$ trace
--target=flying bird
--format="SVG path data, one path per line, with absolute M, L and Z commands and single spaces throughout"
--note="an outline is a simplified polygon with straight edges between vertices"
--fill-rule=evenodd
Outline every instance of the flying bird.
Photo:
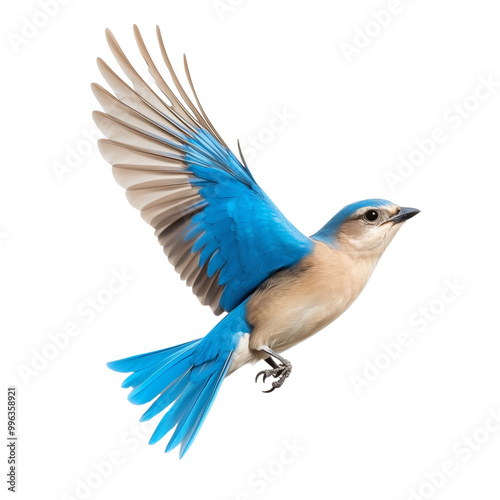
M 182 86 L 170 62 L 158 26 L 157 36 L 162 58 L 173 85 L 167 83 L 148 52 L 138 28 L 134 26 L 136 42 L 157 88 L 153 89 L 130 63 L 110 31 L 106 31 L 107 41 L 118 64 L 130 82 L 125 82 L 101 59 L 96 60 L 100 71 L 115 95 L 95 83 L 91 87 L 104 112 L 94 111 L 93 118 L 106 138 L 99 141 L 100 153 L 111 164 L 115 179 L 125 190 L 129 201 L 155 230 L 155 234 L 173 266 L 202 303 L 209 306 L 216 315 L 227 313 L 217 325 L 203 337 L 176 346 L 107 363 L 112 370 L 130 374 L 121 386 L 132 389 L 128 396 L 130 402 L 140 405 L 154 401 L 140 419 L 147 420 L 165 411 L 149 442 L 154 444 L 175 427 L 165 452 L 179 446 L 181 459 L 192 444 L 212 405 L 224 378 L 246 364 L 264 360 L 270 367 L 257 373 L 256 381 L 272 379 L 268 393 L 281 387 L 292 371 L 292 363 L 283 357 L 283 352 L 321 330 L 341 315 L 353 302 L 364 288 L 381 256 L 404 222 L 418 213 L 418 209 L 402 207 L 384 199 L 371 199 L 355 202 L 343 208 L 312 236 L 307 237 L 291 224 L 256 182 L 245 161 L 238 144 L 241 161 L 234 155 L 214 128 L 198 100 L 185 57 L 184 67 L 193 100 Z

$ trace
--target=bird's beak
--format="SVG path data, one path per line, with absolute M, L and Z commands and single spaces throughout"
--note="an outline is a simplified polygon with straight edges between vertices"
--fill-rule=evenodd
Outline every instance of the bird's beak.
M 395 215 L 387 220 L 385 223 L 390 222 L 394 222 L 392 223 L 397 224 L 405 221 L 411 218 L 416 215 L 420 212 L 420 210 L 413 208 L 405 207 L 401 207 L 400 211 Z

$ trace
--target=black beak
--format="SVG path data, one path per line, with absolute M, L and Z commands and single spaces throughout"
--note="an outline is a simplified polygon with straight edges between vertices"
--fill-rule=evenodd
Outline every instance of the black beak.
M 387 220 L 386 222 L 392 222 L 396 224 L 403 222 L 413 217 L 418 214 L 420 210 L 413 208 L 405 207 L 401 207 L 400 211 L 395 215 Z

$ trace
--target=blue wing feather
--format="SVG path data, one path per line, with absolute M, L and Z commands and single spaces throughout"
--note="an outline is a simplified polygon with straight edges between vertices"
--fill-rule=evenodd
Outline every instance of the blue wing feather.
M 195 216 L 196 228 L 216 238 L 201 250 L 199 265 L 204 264 L 209 256 L 218 248 L 217 259 L 209 266 L 212 274 L 221 268 L 220 282 L 225 288 L 220 300 L 221 308 L 229 312 L 237 305 L 263 281 L 277 270 L 294 265 L 312 251 L 312 243 L 289 222 L 243 168 L 238 169 L 238 177 L 246 175 L 245 183 L 228 174 L 222 179 L 218 169 L 200 169 L 195 165 L 190 163 L 188 154 L 186 161 L 189 168 L 197 177 L 196 185 L 201 187 L 199 193 L 208 203 L 204 210 Z M 192 250 L 197 251 L 203 242 L 198 239 L 199 244 Z M 229 163 L 233 165 L 237 160 L 233 157 Z
M 194 292 L 204 304 L 209 304 L 216 314 L 232 310 L 268 277 L 278 270 L 294 265 L 312 251 L 313 243 L 290 223 L 258 185 L 247 167 L 229 150 L 202 111 L 195 110 L 184 90 L 175 83 L 185 101 L 185 107 L 179 108 L 180 100 L 172 99 L 170 105 L 163 102 L 143 80 L 132 79 L 137 92 L 116 76 L 109 67 L 101 65 L 101 70 L 119 98 L 114 97 L 95 86 L 94 90 L 106 113 L 94 113 L 94 120 L 109 139 L 100 142 L 100 149 L 104 157 L 112 164 L 116 179 L 125 187 L 130 202 L 142 211 L 142 215 L 155 229 L 160 242 L 176 269 L 193 287 Z M 111 39 L 111 47 L 118 61 L 128 76 L 137 74 L 118 48 L 115 40 Z M 148 65 L 151 60 L 146 48 L 141 43 L 140 47 Z M 197 255 L 197 268 L 192 268 L 191 252 Z M 162 90 L 168 84 L 156 80 Z M 179 81 L 172 69 L 168 67 L 175 81 Z M 174 132 L 172 128 L 184 133 Z

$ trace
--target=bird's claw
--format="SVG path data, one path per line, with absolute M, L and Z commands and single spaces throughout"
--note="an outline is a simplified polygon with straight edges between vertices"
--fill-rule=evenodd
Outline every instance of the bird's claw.
M 292 364 L 288 361 L 286 361 L 281 364 L 279 364 L 276 368 L 263 370 L 256 374 L 255 382 L 257 382 L 260 375 L 262 375 L 262 382 L 265 382 L 268 377 L 279 378 L 276 380 L 272 383 L 272 387 L 268 390 L 261 392 L 269 393 L 282 386 L 287 378 L 288 378 L 292 370 Z

